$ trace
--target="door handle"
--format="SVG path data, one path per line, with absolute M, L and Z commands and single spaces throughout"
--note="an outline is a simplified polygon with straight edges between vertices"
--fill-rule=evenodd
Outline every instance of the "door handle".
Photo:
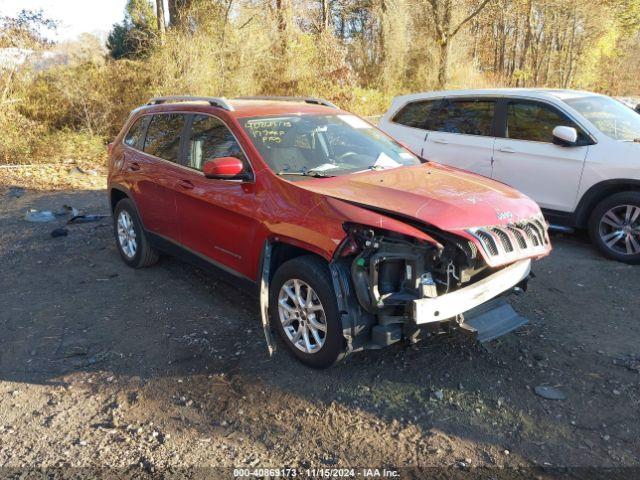
M 178 181 L 178 184 L 181 188 L 186 190 L 190 190 L 194 188 L 194 186 L 192 182 L 188 180 L 186 180 L 182 179 Z
M 139 171 L 141 168 L 140 164 L 137 162 L 131 162 L 129 165 L 129 170 L 132 171 Z
M 502 147 L 498 149 L 500 150 L 499 151 L 506 153 L 514 153 L 517 151 L 511 147 Z
M 434 138 L 433 141 L 434 143 L 443 144 L 448 144 L 449 142 L 443 139 L 439 138 Z

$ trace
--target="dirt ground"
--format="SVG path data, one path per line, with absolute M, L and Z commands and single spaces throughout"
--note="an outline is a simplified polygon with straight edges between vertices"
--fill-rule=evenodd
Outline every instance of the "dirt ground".
M 1 473 L 28 468 L 76 467 L 92 474 L 99 470 L 130 475 L 201 474 L 216 479 L 233 475 L 229 467 L 362 468 L 395 469 L 402 478 L 443 478 L 451 476 L 541 478 L 555 474 L 584 479 L 586 471 L 629 478 L 640 473 L 640 269 L 600 258 L 582 235 L 553 236 L 554 254 L 535 264 L 529 292 L 512 300 L 517 310 L 531 320 L 523 329 L 493 342 L 488 350 L 448 336 L 431 337 L 410 348 L 402 345 L 356 354 L 335 368 L 315 372 L 294 361 L 281 346 L 270 360 L 261 331 L 256 301 L 230 286 L 170 257 L 162 258 L 157 266 L 135 272 L 120 261 L 112 236 L 111 219 L 68 226 L 68 237 L 52 238 L 49 233 L 66 219 L 40 224 L 26 222 L 23 217 L 29 208 L 58 210 L 66 203 L 86 213 L 108 213 L 105 190 L 22 191 L 0 187 L 0 461 Z M 538 385 L 556 386 L 567 398 L 547 401 L 534 393 Z M 101 188 L 93 179 L 86 188 Z

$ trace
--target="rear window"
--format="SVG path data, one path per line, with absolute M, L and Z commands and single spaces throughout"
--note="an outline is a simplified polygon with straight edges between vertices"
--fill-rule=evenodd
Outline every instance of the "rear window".
M 460 100 L 458 101 L 442 101 L 433 109 L 429 118 L 426 124 L 426 129 L 434 131 L 469 135 L 490 136 L 491 134 L 495 105 L 495 101 L 477 100 Z
M 142 136 L 144 132 L 144 128 L 143 128 L 145 117 L 140 117 L 130 128 L 124 139 L 125 144 L 130 147 L 137 148 L 140 146 Z
M 443 99 L 426 101 L 414 102 L 407 105 L 397 114 L 393 121 L 407 126 L 433 131 L 470 135 L 491 136 L 495 105 L 495 100 L 451 100 Z
M 410 127 L 424 129 L 427 119 L 429 116 L 435 102 L 433 101 L 421 101 L 417 102 L 413 102 L 406 105 L 397 113 L 393 119 L 393 122 Z
M 148 128 L 144 145 L 144 152 L 172 162 L 178 162 L 179 151 L 182 133 L 186 117 L 182 114 L 157 114 L 154 115 Z

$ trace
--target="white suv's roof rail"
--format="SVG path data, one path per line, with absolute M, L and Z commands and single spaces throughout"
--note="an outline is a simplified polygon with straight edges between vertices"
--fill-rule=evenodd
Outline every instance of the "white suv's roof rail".
M 320 105 L 332 108 L 338 108 L 336 105 L 322 98 L 308 97 L 282 96 L 244 96 L 236 98 L 239 100 L 254 100 L 277 101 L 302 102 L 304 103 Z
M 233 111 L 234 109 L 224 97 L 209 97 L 187 96 L 168 96 L 164 97 L 156 97 L 151 99 L 146 105 L 157 105 L 167 103 L 190 102 L 204 102 L 208 103 L 212 106 L 218 107 L 228 111 Z

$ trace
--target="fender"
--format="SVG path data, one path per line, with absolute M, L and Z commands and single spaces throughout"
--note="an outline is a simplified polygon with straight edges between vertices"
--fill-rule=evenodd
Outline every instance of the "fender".
M 271 244 L 280 243 L 290 245 L 308 251 L 321 257 L 329 263 L 332 259 L 333 252 L 328 252 L 323 248 L 313 244 L 286 236 L 279 234 L 273 233 L 265 240 Z
M 574 217 L 575 219 L 575 226 L 582 228 L 586 227 L 591 213 L 597 204 L 605 198 L 613 194 L 626 190 L 640 190 L 640 180 L 628 179 L 610 179 L 598 183 L 590 187 L 582 197 L 575 211 Z

